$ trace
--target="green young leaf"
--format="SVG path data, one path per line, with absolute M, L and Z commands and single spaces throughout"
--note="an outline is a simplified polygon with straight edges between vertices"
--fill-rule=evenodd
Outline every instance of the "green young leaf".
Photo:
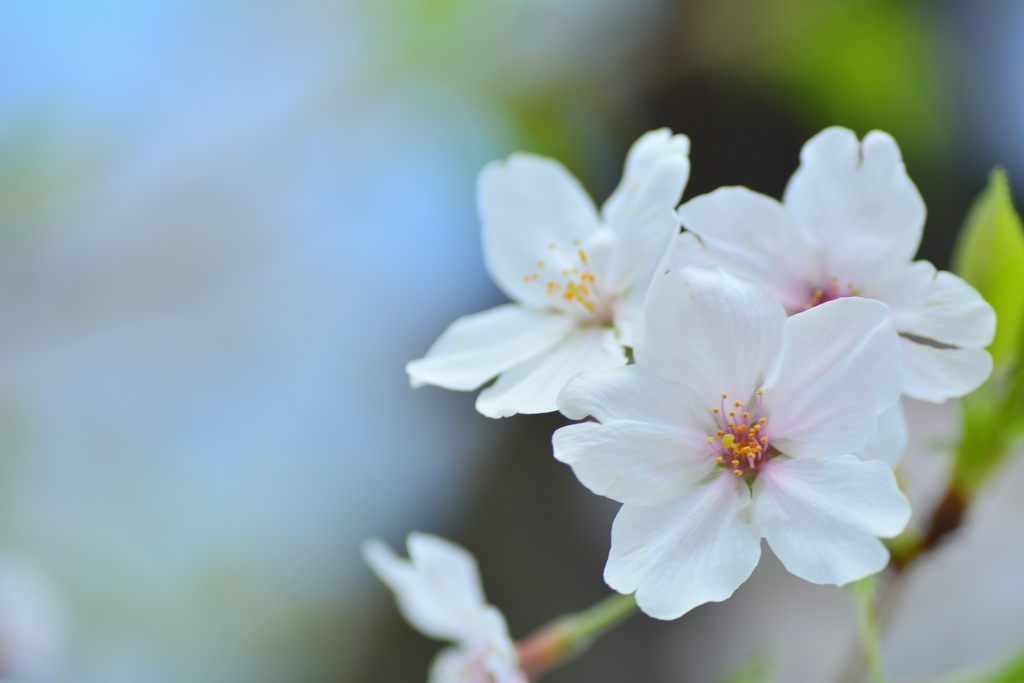
M 1002 168 L 995 168 L 990 175 L 989 184 L 972 205 L 958 239 L 953 258 L 954 271 L 979 291 L 995 310 L 997 317 L 997 330 L 995 339 L 989 348 L 996 365 L 1005 360 L 1020 360 L 1022 353 L 1022 334 L 1024 330 L 1024 228 L 1013 204 L 1010 188 L 1005 172 Z

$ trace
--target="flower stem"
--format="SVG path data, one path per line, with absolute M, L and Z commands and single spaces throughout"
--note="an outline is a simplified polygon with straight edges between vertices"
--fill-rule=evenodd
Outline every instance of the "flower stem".
M 532 679 L 582 653 L 603 633 L 635 613 L 637 609 L 633 596 L 614 594 L 584 611 L 560 617 L 535 631 L 517 644 L 520 660 L 520 668 Z
M 865 667 L 872 683 L 884 683 L 884 675 L 881 662 L 880 641 L 877 626 L 875 604 L 875 590 L 876 580 L 874 576 L 862 580 L 853 585 L 856 604 L 857 618 Z

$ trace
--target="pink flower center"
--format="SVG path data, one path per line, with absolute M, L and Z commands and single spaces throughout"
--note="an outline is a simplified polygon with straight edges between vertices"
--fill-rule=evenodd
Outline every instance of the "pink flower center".
M 728 405 L 726 392 L 721 394 L 722 400 L 719 408 L 712 409 L 720 426 L 715 435 L 707 438 L 715 454 L 715 459 L 719 466 L 729 469 L 737 477 L 742 477 L 748 472 L 756 472 L 761 463 L 769 458 L 769 440 L 763 431 L 768 419 L 762 416 L 762 390 L 758 389 L 756 418 L 741 401 L 734 401 Z
M 854 288 L 852 282 L 847 282 L 844 288 L 839 283 L 838 276 L 833 276 L 830 283 L 824 287 L 814 289 L 808 301 L 804 306 L 804 310 L 808 310 L 820 304 L 841 298 L 859 295 L 858 290 Z

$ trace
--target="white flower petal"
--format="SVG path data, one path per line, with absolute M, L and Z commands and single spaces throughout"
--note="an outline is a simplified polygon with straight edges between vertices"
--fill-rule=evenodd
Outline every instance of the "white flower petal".
M 902 389 L 901 358 L 898 339 L 886 305 L 873 300 L 851 297 L 829 302 L 790 317 L 784 325 L 782 349 L 763 388 L 765 413 L 768 420 L 765 430 L 773 446 L 785 454 L 796 457 L 851 453 L 863 447 L 875 430 L 878 415 L 897 401 Z
M 691 385 L 709 409 L 719 404 L 722 391 L 746 403 L 763 380 L 771 360 L 777 354 L 781 341 L 781 329 L 787 315 L 778 301 L 765 289 L 753 281 L 730 274 L 720 268 L 699 266 L 672 271 L 654 279 L 641 322 L 637 328 L 634 355 L 637 364 L 664 378 Z
M 988 346 L 994 337 L 996 321 L 994 310 L 973 287 L 954 274 L 944 271 L 937 272 L 933 265 L 926 261 L 917 261 L 903 268 L 898 279 L 891 279 L 886 288 L 875 297 L 889 305 L 898 332 L 952 346 L 982 348 Z
M 843 128 L 833 127 L 824 130 L 807 142 L 801 152 L 801 165 L 790 180 L 784 195 L 784 201 L 811 242 L 828 255 L 831 274 L 853 279 L 856 285 L 861 276 L 871 271 L 874 263 L 890 256 L 907 261 L 913 257 L 920 243 L 925 217 L 925 206 L 916 188 L 907 175 L 898 147 L 890 135 L 873 130 L 859 144 L 854 132 Z
M 557 411 L 557 396 L 569 380 L 579 372 L 605 370 L 626 365 L 627 359 L 613 329 L 595 326 L 584 326 L 576 329 L 567 337 L 551 349 L 504 372 L 492 386 L 481 392 L 476 403 L 477 410 L 488 417 L 506 417 L 517 413 L 530 414 Z
M 534 311 L 515 304 L 506 304 L 483 312 L 461 317 L 452 323 L 430 348 L 424 358 L 407 363 L 406 370 L 413 386 L 432 384 L 455 390 L 472 390 L 509 368 L 549 350 L 570 334 L 577 324 L 566 314 Z
M 614 420 L 604 424 L 590 422 L 563 427 L 555 432 L 553 438 L 554 458 L 571 466 L 578 479 L 594 493 L 628 504 L 650 505 L 663 503 L 682 495 L 700 483 L 715 467 L 714 454 L 706 443 L 707 432 L 701 433 L 683 427 L 632 420 Z
M 503 162 L 493 162 L 482 170 L 478 180 L 478 209 L 480 214 L 485 262 L 494 281 L 511 298 L 536 308 L 564 308 L 564 299 L 547 294 L 548 275 L 576 265 L 578 247 L 573 245 L 574 240 L 584 241 L 599 228 L 599 218 L 593 203 L 577 180 L 558 161 L 518 152 Z
M 518 667 L 518 656 L 512 645 L 508 653 L 485 648 L 446 648 L 439 653 L 432 664 L 427 683 L 529 683 L 527 677 Z
M 570 419 L 579 420 L 591 415 L 600 422 L 615 420 L 636 420 L 672 426 L 681 425 L 703 433 L 706 438 L 718 428 L 710 410 L 688 385 L 670 381 L 640 365 L 630 365 L 608 372 L 586 372 L 578 374 L 567 383 L 558 398 L 558 409 Z
M 990 376 L 993 365 L 991 355 L 985 350 L 976 348 L 942 349 L 911 341 L 901 336 L 900 340 L 904 370 L 904 393 L 910 397 L 935 403 L 941 403 L 949 398 L 962 396 L 974 390 Z
M 661 251 L 661 259 L 651 258 L 645 266 L 633 276 L 629 287 L 623 290 L 613 292 L 613 318 L 620 340 L 624 346 L 633 346 L 635 326 L 641 314 L 649 292 L 651 283 L 658 272 L 663 273 L 670 269 L 671 258 L 676 244 L 676 238 L 679 233 L 679 224 L 674 212 L 669 211 L 661 217 L 661 221 L 666 224 L 671 223 L 671 227 L 664 230 L 670 237 Z
M 745 509 L 749 502 L 749 490 L 744 482 L 729 475 L 722 475 L 688 491 L 686 495 L 670 503 L 652 506 L 623 505 L 612 526 L 612 546 L 604 574 L 605 580 L 613 589 L 621 593 L 635 592 L 638 605 L 646 614 L 659 619 L 675 619 L 702 603 L 726 600 L 749 576 L 760 558 L 760 535 L 747 518 Z
M 879 460 L 892 467 L 896 466 L 906 449 L 908 442 L 908 429 L 901 401 L 897 401 L 893 406 L 878 416 L 877 430 L 865 445 L 854 454 L 862 460 Z
M 705 266 L 722 265 L 715 255 L 711 253 L 695 233 L 688 231 L 684 231 L 677 238 L 670 258 L 667 264 L 667 270 L 675 270 L 692 266 Z
M 422 568 L 397 556 L 383 543 L 374 538 L 363 543 L 363 557 L 378 576 L 394 593 L 399 609 L 410 624 L 423 633 L 434 638 L 459 642 L 470 642 L 492 634 L 502 624 L 496 624 L 490 610 L 484 610 L 484 606 L 474 598 L 480 586 L 478 577 L 470 586 L 459 586 L 451 580 L 438 582 L 436 572 L 431 572 L 429 567 Z M 465 558 L 453 557 L 453 564 L 464 562 Z M 455 546 L 455 553 L 465 551 Z
M 910 504 L 898 487 L 892 470 L 879 460 L 862 461 L 850 454 L 836 457 L 809 459 L 776 458 L 763 465 L 753 486 L 753 518 L 775 554 L 790 572 L 812 583 L 842 585 L 876 573 L 886 566 L 890 554 L 877 537 L 890 538 L 900 534 L 910 519 Z
M 410 561 L 424 578 L 451 594 L 460 596 L 470 603 L 482 605 L 486 600 L 484 594 L 475 557 L 462 547 L 435 535 L 413 532 L 407 536 L 407 545 Z
M 819 258 L 808 244 L 792 214 L 776 200 L 743 187 L 723 187 L 709 194 L 696 197 L 679 208 L 678 213 L 683 226 L 699 236 L 710 257 L 732 272 L 754 279 L 769 289 L 789 312 L 801 311 L 808 302 L 814 289 L 824 284 L 824 276 L 819 265 Z M 677 258 L 682 263 L 694 257 L 685 249 Z
M 673 135 L 667 128 L 646 133 L 634 143 L 628 155 L 622 179 L 619 185 L 602 208 L 605 223 L 616 237 L 618 246 L 610 260 L 605 274 L 609 279 L 609 288 L 621 292 L 636 283 L 643 288 L 650 281 L 652 267 L 658 263 L 678 231 L 678 221 L 673 211 L 678 204 L 689 175 L 689 140 L 683 135 Z M 637 282 L 640 274 L 646 274 L 646 282 Z

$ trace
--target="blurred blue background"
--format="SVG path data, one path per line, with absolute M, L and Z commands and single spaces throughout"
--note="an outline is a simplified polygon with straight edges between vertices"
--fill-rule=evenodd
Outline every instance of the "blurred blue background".
M 88 683 L 422 680 L 435 645 L 410 634 L 358 556 L 359 541 L 374 534 L 397 546 L 411 529 L 441 532 L 479 553 L 490 597 L 506 610 L 515 636 L 604 595 L 599 577 L 614 507 L 595 499 L 549 458 L 546 444 L 557 417 L 490 421 L 474 413 L 472 395 L 409 387 L 403 369 L 455 318 L 502 301 L 482 266 L 474 197 L 475 174 L 486 162 L 520 149 L 559 157 L 601 201 L 615 185 L 628 144 L 648 129 L 667 125 L 692 137 L 693 175 L 686 197 L 732 183 L 780 196 L 803 141 L 826 125 L 888 130 L 897 138 L 931 212 L 922 256 L 943 265 L 967 206 L 995 162 L 1024 179 L 1024 5 L 1013 3 L 770 0 L 665 2 L 472 2 L 468 0 L 351 1 L 339 3 L 0 3 L 0 549 L 26 557 L 63 606 L 45 605 L 54 653 L 1 662 L 10 677 Z M 674 655 L 678 643 L 720 614 L 709 609 L 670 625 L 636 621 L 607 651 L 553 675 L 551 681 L 710 680 L 737 648 L 697 666 Z M 949 666 L 989 656 L 1024 632 L 1013 616 L 987 651 L 956 635 Z M 845 615 L 842 595 L 811 592 L 793 603 Z M 894 658 L 893 667 L 911 676 L 928 660 Z M 825 632 L 846 639 L 853 623 L 841 615 Z M 945 418 L 924 408 L 918 417 L 926 427 Z

